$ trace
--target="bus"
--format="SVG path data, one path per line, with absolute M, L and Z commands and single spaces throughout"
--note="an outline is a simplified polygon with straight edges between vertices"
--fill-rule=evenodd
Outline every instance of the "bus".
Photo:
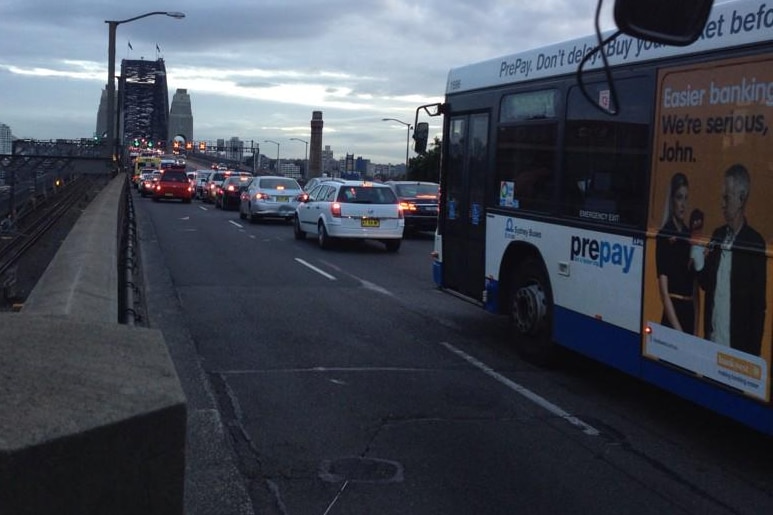
M 443 103 L 418 107 L 416 115 L 442 116 L 441 195 L 432 272 L 434 282 L 441 288 L 478 304 L 491 312 L 512 317 L 514 344 L 522 356 L 547 364 L 559 348 L 567 348 L 667 390 L 767 434 L 773 434 L 770 369 L 773 334 L 773 205 L 767 196 L 773 189 L 773 54 L 773 5 L 755 0 L 738 0 L 714 6 L 699 39 L 687 46 L 667 46 L 622 35 L 604 40 L 602 58 L 594 35 L 450 69 Z

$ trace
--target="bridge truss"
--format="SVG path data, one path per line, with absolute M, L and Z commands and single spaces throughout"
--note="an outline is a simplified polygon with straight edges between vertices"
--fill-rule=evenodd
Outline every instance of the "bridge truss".
M 168 140 L 169 110 L 168 92 L 166 78 L 165 64 L 163 58 L 155 61 L 137 60 L 122 60 L 118 95 L 121 115 L 119 132 L 124 149 L 136 139 L 145 139 L 158 144 L 163 148 Z

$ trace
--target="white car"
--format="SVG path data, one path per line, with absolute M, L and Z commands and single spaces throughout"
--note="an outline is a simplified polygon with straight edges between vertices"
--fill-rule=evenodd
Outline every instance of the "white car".
M 392 189 L 384 184 L 353 180 L 336 180 L 326 180 L 316 186 L 302 199 L 295 212 L 294 231 L 296 239 L 304 239 L 307 233 L 316 234 L 320 247 L 329 248 L 335 239 L 373 239 L 383 242 L 389 252 L 398 252 L 402 241 L 404 229 L 404 216 L 396 196 Z
M 258 176 L 253 178 L 241 193 L 239 208 L 240 212 L 240 218 L 255 221 L 260 218 L 282 218 L 288 221 L 292 220 L 299 201 L 299 197 L 303 192 L 301 187 L 295 179 L 281 176 Z

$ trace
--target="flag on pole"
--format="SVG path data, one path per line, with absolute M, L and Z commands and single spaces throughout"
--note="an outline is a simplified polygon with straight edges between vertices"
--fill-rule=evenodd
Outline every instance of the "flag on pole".
M 157 43 L 156 46 L 156 51 L 159 52 L 160 52 L 160 49 Z
M 133 48 L 130 41 L 126 42 L 128 43 L 128 48 L 131 50 L 133 50 Z

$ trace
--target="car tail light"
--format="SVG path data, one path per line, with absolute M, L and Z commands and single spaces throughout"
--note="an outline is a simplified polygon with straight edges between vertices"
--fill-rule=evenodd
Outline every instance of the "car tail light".
M 400 206 L 401 210 L 416 211 L 417 209 L 416 205 L 412 203 L 408 202 L 400 202 Z
M 337 202 L 333 202 L 335 203 L 332 203 L 330 208 L 332 216 L 338 218 L 342 217 L 341 216 L 341 204 Z
M 227 188 L 228 191 L 231 192 L 235 191 L 235 187 L 233 185 L 229 185 Z

